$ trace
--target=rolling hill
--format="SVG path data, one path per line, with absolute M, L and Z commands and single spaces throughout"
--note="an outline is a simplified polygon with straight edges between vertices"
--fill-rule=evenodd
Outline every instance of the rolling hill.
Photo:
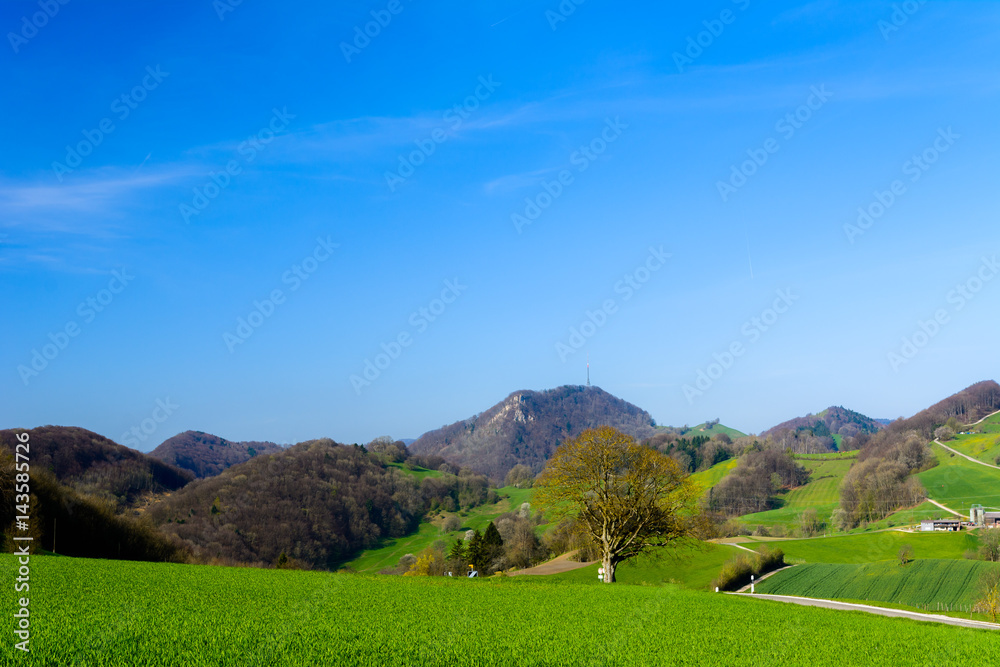
M 645 411 L 596 387 L 565 386 L 552 390 L 515 392 L 483 413 L 424 434 L 409 449 L 418 455 L 438 455 L 458 466 L 467 466 L 501 482 L 507 472 L 517 464 L 525 464 L 537 474 L 562 440 L 576 436 L 587 429 L 607 424 L 639 439 L 653 435 L 653 418 Z
M 717 434 L 722 433 L 727 435 L 734 440 L 741 437 L 745 437 L 748 435 L 736 429 L 718 423 L 717 419 L 713 422 L 706 422 L 687 429 L 681 429 L 681 435 L 685 437 L 691 437 L 696 435 L 713 436 Z
M 775 435 L 782 431 L 795 431 L 810 430 L 816 435 L 823 436 L 830 435 L 852 436 L 861 433 L 874 433 L 884 428 L 884 420 L 876 420 L 851 410 L 837 406 L 832 406 L 815 415 L 811 414 L 786 421 L 763 432 L 761 436 Z
M 48 471 L 58 483 L 65 485 L 80 493 L 111 501 L 120 510 L 132 505 L 145 495 L 177 490 L 193 479 L 193 474 L 138 451 L 128 448 L 100 435 L 79 427 L 45 426 L 28 430 L 32 470 L 41 469 Z M 16 433 L 27 429 L 10 429 L 0 431 L 0 448 L 10 453 L 14 453 Z
M 229 467 L 249 460 L 258 454 L 270 454 L 283 450 L 281 446 L 271 442 L 233 442 L 217 436 L 196 431 L 186 431 L 170 438 L 159 445 L 148 455 L 163 462 L 192 472 L 196 478 L 203 478 L 217 475 Z

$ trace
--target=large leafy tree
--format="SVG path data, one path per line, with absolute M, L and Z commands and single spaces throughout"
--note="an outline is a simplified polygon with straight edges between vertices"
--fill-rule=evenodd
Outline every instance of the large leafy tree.
M 587 430 L 559 446 L 536 482 L 535 498 L 555 515 L 575 513 L 589 536 L 599 546 L 606 584 L 615 582 L 615 570 L 619 564 L 657 546 L 663 546 L 692 535 L 695 527 L 697 488 L 673 459 L 637 443 L 633 438 L 610 427 Z

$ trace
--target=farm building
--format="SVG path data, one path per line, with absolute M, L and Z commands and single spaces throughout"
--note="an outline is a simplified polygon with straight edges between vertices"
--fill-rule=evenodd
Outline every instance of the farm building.
M 932 531 L 958 531 L 962 529 L 963 523 L 961 519 L 940 519 L 938 520 L 929 520 L 921 521 L 921 526 L 920 530 L 925 532 Z
M 982 505 L 972 505 L 970 512 L 970 520 L 975 526 L 996 527 L 1000 527 L 1000 512 L 986 512 Z

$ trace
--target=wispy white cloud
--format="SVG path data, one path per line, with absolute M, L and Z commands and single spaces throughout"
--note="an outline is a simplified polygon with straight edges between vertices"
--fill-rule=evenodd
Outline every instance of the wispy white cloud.
M 157 171 L 127 174 L 116 168 L 106 168 L 83 175 L 80 179 L 58 185 L 45 182 L 20 182 L 9 180 L 0 181 L 0 209 L 9 215 L 34 211 L 63 212 L 67 211 L 86 212 L 99 212 L 109 205 L 150 189 L 173 183 L 193 173 L 192 169 L 172 166 Z

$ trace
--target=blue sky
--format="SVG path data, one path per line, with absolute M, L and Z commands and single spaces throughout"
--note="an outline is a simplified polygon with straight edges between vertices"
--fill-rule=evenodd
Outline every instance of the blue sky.
M 147 450 L 183 429 L 286 443 L 319 436 L 360 443 L 382 434 L 408 438 L 483 410 L 513 391 L 584 383 L 588 353 L 593 383 L 648 410 L 660 424 L 693 424 L 712 418 L 749 432 L 837 403 L 879 418 L 909 415 L 976 381 L 997 377 L 997 203 L 1000 5 L 984 2 L 910 3 L 907 13 L 889 3 L 717 1 L 684 7 L 489 1 L 445 8 L 422 2 L 301 3 L 292 8 L 255 2 L 97 3 L 3 2 L 0 182 L 0 278 L 3 282 L 2 426 L 78 425 L 98 432 Z

